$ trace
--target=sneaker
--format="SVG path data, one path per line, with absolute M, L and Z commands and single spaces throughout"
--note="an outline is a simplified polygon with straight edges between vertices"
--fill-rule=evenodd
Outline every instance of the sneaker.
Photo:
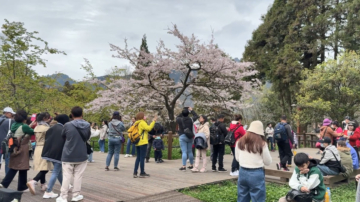
M 41 184 L 41 189 L 42 191 L 46 191 L 48 188 L 49 187 L 45 184 Z
M 156 161 L 156 163 L 161 163 L 158 161 Z
M 287 168 L 284 168 L 283 171 L 291 171 Z
M 159 163 L 163 163 L 165 162 L 161 159 L 160 158 Z
M 186 167 L 182 167 L 178 170 L 182 171 L 186 171 Z
M 56 201 L 57 202 L 68 202 L 67 199 L 63 199 L 61 196 L 57 198 Z
M 205 167 L 204 169 L 203 167 L 200 171 L 200 173 L 205 173 L 206 171 Z
M 48 199 L 57 198 L 58 196 L 59 195 L 52 192 L 48 192 L 50 193 L 46 192 L 45 192 L 43 196 L 44 199 Z
M 128 157 L 133 157 L 133 155 L 129 155 Z
M 218 171 L 219 172 L 227 172 L 227 170 L 223 168 L 219 168 Z
M 73 197 L 71 201 L 74 202 L 80 201 L 84 199 L 83 195 L 78 195 L 75 197 Z
M 216 172 L 217 171 L 216 168 L 212 168 L 212 172 Z
M 128 155 L 127 153 L 124 157 L 126 158 L 130 157 L 129 153 Z
M 196 168 L 194 168 L 190 170 L 194 173 L 196 173 L 200 171 Z
M 141 173 L 139 177 L 141 178 L 150 177 L 150 175 L 145 173 L 142 174 Z
M 36 182 L 33 180 L 30 181 L 26 183 L 28 184 L 26 184 L 30 191 L 32 195 L 35 195 L 36 194 L 35 185 L 36 187 Z
M 120 170 L 117 166 L 116 168 L 115 166 L 114 171 L 119 171 Z
M 280 171 L 281 167 L 280 163 L 277 163 L 276 165 L 278 171 L 279 169 Z
M 239 171 L 237 170 L 233 172 L 230 172 L 230 176 L 239 176 Z
M 138 178 L 138 175 L 137 174 L 133 174 L 133 178 Z
M 188 169 L 193 169 L 193 166 L 188 166 Z

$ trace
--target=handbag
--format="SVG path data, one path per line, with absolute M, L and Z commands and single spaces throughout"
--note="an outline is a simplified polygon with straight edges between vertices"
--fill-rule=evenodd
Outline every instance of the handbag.
M 291 190 L 287 193 L 286 198 L 287 201 L 304 202 L 311 202 L 313 201 L 313 197 L 312 193 L 305 193 L 298 190 L 293 190 L 295 189 Z
M 124 143 L 125 141 L 124 135 L 116 129 L 116 127 L 112 124 L 111 124 L 116 132 L 118 133 L 121 138 L 121 143 Z
M 345 167 L 339 162 L 334 153 L 330 150 L 329 150 L 333 155 L 334 156 L 336 160 L 339 165 L 340 173 L 345 173 L 347 171 Z
M 188 137 L 186 138 L 193 139 L 195 135 L 194 135 L 193 131 L 188 128 L 185 128 L 184 120 L 183 119 L 185 118 L 182 118 L 182 125 L 184 129 L 184 134 Z
M 75 127 L 82 138 L 86 145 L 87 153 L 89 156 L 92 152 L 93 154 L 93 149 L 92 151 L 91 146 L 87 141 L 85 137 L 82 133 L 80 129 L 76 127 Z

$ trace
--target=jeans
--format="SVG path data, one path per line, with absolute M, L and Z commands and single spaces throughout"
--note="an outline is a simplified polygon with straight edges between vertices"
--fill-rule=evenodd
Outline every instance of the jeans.
M 100 140 L 100 138 L 98 142 L 99 144 L 100 150 L 101 152 L 105 152 L 105 140 Z
M 146 152 L 146 159 L 149 160 L 150 158 L 150 154 L 154 139 L 155 138 L 150 138 L 148 141 L 148 146 Z
M 19 191 L 23 191 L 29 188 L 27 187 L 26 182 L 27 184 L 27 170 L 19 170 L 9 169 L 9 170 L 5 177 L 2 181 L 1 184 L 6 188 L 8 187 L 16 175 L 18 171 L 19 172 L 18 179 L 18 185 L 17 190 Z
M 237 192 L 238 192 L 237 202 L 250 202 L 250 200 L 254 202 L 265 202 L 266 198 L 265 177 L 265 176 L 263 168 L 251 169 L 240 167 L 238 182 Z
M 183 166 L 186 166 L 186 162 L 188 158 L 189 160 L 191 165 L 193 165 L 193 160 L 192 146 L 193 140 L 188 138 L 185 134 L 184 134 L 179 137 L 179 140 L 182 153 L 182 160 Z
M 119 157 L 121 146 L 121 138 L 111 137 L 109 137 L 108 140 L 108 153 L 106 161 L 106 165 L 108 168 L 111 162 L 112 157 L 114 156 L 114 168 L 117 168 L 118 166 Z
M 88 161 L 91 162 L 93 161 L 93 153 L 92 153 L 88 155 Z M 93 152 L 93 148 L 91 148 L 92 150 Z
M 132 144 L 130 140 L 130 138 L 128 138 L 127 143 L 126 154 L 130 154 L 130 147 L 132 146 L 131 154 L 134 156 L 135 154 L 135 144 Z
M 10 170 L 8 166 L 9 164 L 10 155 L 8 154 L 7 153 L 4 157 L 5 163 L 5 173 L 6 175 L 9 171 Z M 1 153 L 0 152 L 0 156 L 1 162 L 3 162 L 1 158 L 3 157 Z
M 63 178 L 62 171 L 62 164 L 60 163 L 52 162 L 54 166 L 52 173 L 52 174 L 48 183 L 48 187 L 47 192 L 51 192 L 56 181 L 57 178 L 61 186 Z
M 325 165 L 317 165 L 317 166 L 323 175 L 323 176 L 332 175 L 337 175 L 340 173 L 335 171 L 334 171 L 330 169 L 330 168 Z
M 219 167 L 217 168 L 222 169 L 223 167 L 223 159 L 225 151 L 225 144 L 218 144 L 213 146 L 214 150 L 212 162 L 212 169 L 216 169 L 217 158 L 218 160 L 219 158 Z
M 145 159 L 147 148 L 148 145 L 146 144 L 147 145 L 136 146 L 137 154 L 135 164 L 134 170 L 134 174 L 137 175 L 138 171 L 139 163 L 140 165 L 140 172 L 141 170 L 140 174 L 144 174 L 145 172 L 144 168 L 145 164 Z
M 240 162 L 237 162 L 235 154 L 235 147 L 231 147 L 231 150 L 233 154 L 233 159 L 231 168 L 231 172 L 235 172 L 235 171 L 239 170 L 239 166 L 240 168 L 239 163 Z
M 274 150 L 274 141 L 273 137 L 269 137 L 267 138 L 268 142 L 268 145 L 270 141 L 270 149 L 271 151 Z
M 162 158 L 162 150 L 161 149 L 154 151 L 155 162 L 156 161 L 163 159 Z

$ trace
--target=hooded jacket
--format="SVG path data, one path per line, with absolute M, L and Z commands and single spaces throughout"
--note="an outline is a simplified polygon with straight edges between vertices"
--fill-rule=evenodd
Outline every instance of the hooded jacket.
M 45 140 L 45 142 L 42 153 L 42 158 L 48 161 L 59 163 L 61 163 L 61 158 L 63 149 L 65 142 L 65 140 L 61 135 L 63 129 L 63 125 L 59 123 L 50 128 L 46 133 Z
M 353 133 L 354 134 L 350 135 L 349 140 L 350 145 L 354 147 L 360 147 L 360 129 L 358 126 Z
M 313 190 L 316 189 L 318 193 L 318 194 L 312 198 L 318 201 L 322 201 L 324 198 L 326 190 L 326 188 L 324 184 L 323 177 L 320 171 L 316 166 L 316 161 L 314 160 L 310 160 L 310 163 L 308 167 L 309 171 L 307 174 L 300 174 L 300 170 L 296 167 L 289 181 L 289 185 L 292 189 L 299 190 L 300 192 L 301 187 L 305 187 L 309 189 L 309 190 Z
M 65 140 L 64 148 L 63 148 L 61 161 L 63 162 L 72 163 L 80 163 L 86 161 L 88 157 L 87 156 L 87 150 L 85 142 L 79 133 L 77 129 L 78 128 L 84 136 L 86 141 L 90 138 L 91 134 L 90 125 L 89 123 L 82 119 L 77 119 L 72 121 L 65 124 L 62 132 L 62 136 Z
M 337 161 L 338 160 L 341 164 L 341 158 L 337 149 L 334 145 L 330 145 L 326 147 L 324 151 L 321 159 L 319 164 L 322 165 L 324 165 L 328 167 L 332 170 L 336 172 L 340 172 L 340 166 Z M 336 160 L 335 158 L 336 156 Z
M 122 136 L 122 132 L 125 131 L 125 127 L 123 123 L 120 121 L 116 119 L 111 120 L 108 124 L 109 128 L 108 136 L 110 137 L 113 136 Z
M 235 144 L 230 146 L 234 148 L 236 144 L 236 143 L 239 139 L 245 135 L 246 131 L 244 129 L 242 124 L 238 124 L 240 123 L 237 121 L 232 121 L 229 128 L 229 131 L 232 131 L 236 129 L 237 128 L 239 128 L 235 131 L 234 132 Z
M 338 137 L 341 137 L 342 135 L 343 134 L 339 134 L 333 131 L 331 127 L 327 126 L 322 126 L 320 129 L 320 138 L 329 137 L 331 140 L 331 144 L 333 144 L 334 139 Z M 326 133 L 326 134 L 323 133 L 327 132 Z
M 6 117 L 5 115 L 4 115 L 0 117 L 0 124 L 1 122 L 0 129 L 0 142 L 4 141 L 3 140 L 7 135 L 9 131 L 10 129 L 11 131 L 11 125 L 16 122 L 15 121 Z M 10 126 L 9 128 L 9 124 L 10 122 Z

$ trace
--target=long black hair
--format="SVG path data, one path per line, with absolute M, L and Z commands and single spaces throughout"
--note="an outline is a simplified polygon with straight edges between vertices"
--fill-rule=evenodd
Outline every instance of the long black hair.
M 108 121 L 107 120 L 103 120 L 103 121 L 108 128 Z

